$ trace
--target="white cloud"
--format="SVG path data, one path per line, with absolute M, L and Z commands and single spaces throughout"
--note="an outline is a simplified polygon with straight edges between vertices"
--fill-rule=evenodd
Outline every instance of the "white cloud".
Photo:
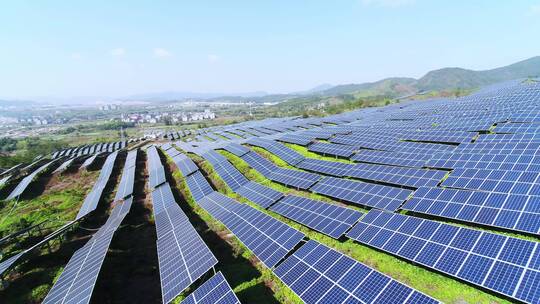
M 110 54 L 113 56 L 124 56 L 126 54 L 126 50 L 123 48 L 115 48 L 110 51 Z
M 361 0 L 362 4 L 366 6 L 375 6 L 391 8 L 395 8 L 414 4 L 416 0 Z
M 220 57 L 219 56 L 214 54 L 210 54 L 209 56 L 208 54 L 208 60 L 210 63 L 214 63 L 220 60 Z
M 532 15 L 540 15 L 540 4 L 535 4 L 537 5 L 532 5 L 529 10 L 529 14 Z
M 169 51 L 165 49 L 161 48 L 154 48 L 153 51 L 154 56 L 156 57 L 165 58 L 163 57 L 168 57 L 172 56 L 172 53 Z

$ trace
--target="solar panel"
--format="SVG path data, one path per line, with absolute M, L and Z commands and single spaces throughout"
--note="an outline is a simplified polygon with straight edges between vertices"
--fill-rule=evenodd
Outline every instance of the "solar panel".
M 412 168 L 394 167 L 385 165 L 369 164 L 356 164 L 353 168 L 344 174 L 345 176 L 391 184 L 416 188 L 423 186 L 436 186 L 443 178 L 448 173 L 444 171 L 419 169 Z
M 251 145 L 261 147 L 274 154 L 289 164 L 294 166 L 305 158 L 302 155 L 295 151 L 276 141 L 259 138 L 252 138 L 246 142 Z
M 71 158 L 62 163 L 59 167 L 54 170 L 53 173 L 59 173 L 64 171 L 68 169 L 68 168 L 73 162 L 76 158 Z
M 190 190 L 192 196 L 195 201 L 198 202 L 204 197 L 214 191 L 210 185 L 200 171 L 197 171 L 186 178 L 187 185 Z
M 76 219 L 79 219 L 96 209 L 99 202 L 101 198 L 103 192 L 109 180 L 111 174 L 114 168 L 114 164 L 116 160 L 118 152 L 114 152 L 109 155 L 105 161 L 101 170 L 100 174 L 91 191 L 86 197 L 77 215 Z
M 314 184 L 322 177 L 319 175 L 302 171 L 277 167 L 275 167 L 269 177 L 273 181 L 289 186 L 299 189 L 308 189 Z
M 536 288 L 540 283 L 540 249 L 537 242 L 530 241 L 463 227 L 459 227 L 399 214 L 385 212 L 377 210 L 372 210 L 346 235 L 352 239 L 428 267 L 515 299 L 530 303 L 537 303 L 540 299 L 540 289 Z
M 96 159 L 101 153 L 99 152 L 90 157 L 84 161 L 80 168 L 85 168 L 92 165 Z
M 161 164 L 158 166 L 154 167 L 149 170 L 149 187 L 154 188 L 166 182 L 166 178 L 164 168 Z
M 43 303 L 89 303 L 91 298 L 93 289 L 97 280 L 100 269 L 108 250 L 111 241 L 116 230 L 129 211 L 131 206 L 131 201 L 127 201 L 116 205 L 107 221 L 82 248 L 76 251 L 45 298 Z
M 249 182 L 236 190 L 237 193 L 264 208 L 267 208 L 271 205 L 278 200 L 283 197 L 283 193 L 280 192 L 273 189 L 252 181 L 247 181 Z
M 440 154 L 435 154 L 425 165 L 426 167 L 450 169 L 463 168 L 479 169 L 502 170 L 514 170 L 540 172 L 540 154 L 507 154 L 467 153 L 442 153 Z
M 470 142 L 478 133 L 474 132 L 452 131 L 419 131 L 402 134 L 399 139 L 406 140 L 418 141 L 433 142 L 459 143 Z
M 224 156 L 212 150 L 209 150 L 201 154 L 201 156 L 215 166 L 221 163 L 222 162 L 228 161 Z
M 258 154 L 258 153 L 252 151 L 248 153 L 247 153 L 241 157 L 242 159 L 248 163 L 250 167 L 261 173 L 261 174 L 267 178 L 269 178 L 272 173 L 277 167 L 275 164 Z
M 447 187 L 475 190 L 480 190 L 504 193 L 510 193 L 530 195 L 540 195 L 540 172 L 510 171 L 501 170 L 473 169 L 455 169 L 450 175 L 441 185 Z
M 354 168 L 354 164 L 345 163 L 322 160 L 310 158 L 306 158 L 295 166 L 298 168 L 314 172 L 340 177 L 345 176 L 350 170 Z
M 463 221 L 530 233 L 536 234 L 540 234 L 540 196 L 531 196 L 515 194 L 487 192 L 427 187 L 421 187 L 416 191 L 411 199 L 404 204 L 403 209 L 426 214 Z
M 219 272 L 203 284 L 181 302 L 181 304 L 240 304 L 240 302 L 225 279 L 222 273 Z
M 313 137 L 297 134 L 286 134 L 278 138 L 279 141 L 295 144 L 301 145 L 302 146 L 306 146 L 312 142 L 313 142 Z
M 321 194 L 348 202 L 391 211 L 396 211 L 413 191 L 387 186 L 331 177 L 326 177 L 309 189 L 313 192 Z
M 133 150 L 128 153 L 123 170 L 122 175 L 118 189 L 115 196 L 115 201 L 123 199 L 132 195 L 134 186 L 135 178 L 136 162 L 137 154 L 137 150 Z
M 350 159 L 354 161 L 370 163 L 391 165 L 407 167 L 414 167 L 421 168 L 433 156 L 430 154 L 420 154 L 404 153 L 383 151 L 369 150 L 361 150 L 353 155 Z
M 297 250 L 275 269 L 275 274 L 301 298 L 306 304 L 317 303 L 413 303 L 418 304 L 437 303 L 439 302 L 341 253 L 311 239 Z
M 33 180 L 33 179 L 44 171 L 52 164 L 56 161 L 54 160 L 49 162 L 48 162 L 41 166 L 30 174 L 22 179 L 16 187 L 11 192 L 6 199 L 7 200 L 11 200 L 23 194 L 23 193 L 27 188 Z
M 247 148 L 242 146 L 242 145 L 234 143 L 231 143 L 225 146 L 222 148 L 229 152 L 234 154 L 235 155 L 240 157 L 247 153 L 248 153 L 251 151 Z
M 308 146 L 308 150 L 314 152 L 321 154 L 347 158 L 351 157 L 357 149 L 352 146 L 329 143 L 317 142 Z
M 213 192 L 198 203 L 202 207 L 215 218 L 224 224 L 230 231 L 268 267 L 272 268 L 282 259 L 304 238 L 304 234 L 279 221 L 276 219 L 245 204 L 241 204 L 218 192 Z
M 241 172 L 236 169 L 232 164 L 227 161 L 218 164 L 214 166 L 214 169 L 227 185 L 230 188 L 234 191 L 246 184 L 248 181 Z
M 170 186 L 166 183 L 154 190 L 152 194 L 153 209 L 156 223 L 158 256 L 163 303 L 168 303 L 188 287 L 192 283 L 203 275 L 217 263 L 217 260 L 198 234 L 185 214 L 177 204 L 172 193 Z
M 302 224 L 315 230 L 337 239 L 339 238 L 360 219 L 363 213 L 348 208 L 322 202 L 297 196 L 288 195 L 272 206 L 270 210 Z

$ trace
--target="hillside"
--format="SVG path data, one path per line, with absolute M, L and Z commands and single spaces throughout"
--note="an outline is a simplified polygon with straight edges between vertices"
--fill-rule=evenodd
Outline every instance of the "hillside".
M 333 96 L 345 94 L 352 94 L 359 97 L 372 96 L 386 96 L 395 97 L 421 91 L 459 89 L 468 89 L 475 88 L 503 81 L 540 75 L 540 56 L 536 56 L 510 65 L 488 70 L 478 71 L 455 67 L 438 69 L 438 70 L 431 71 L 419 79 L 409 78 L 387 78 L 376 82 L 368 83 L 339 85 L 324 91 L 319 93 L 326 96 Z

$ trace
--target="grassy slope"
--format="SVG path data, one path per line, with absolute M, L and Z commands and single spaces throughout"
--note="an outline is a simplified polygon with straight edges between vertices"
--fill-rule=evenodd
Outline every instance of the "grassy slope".
M 309 237 L 344 253 L 398 280 L 435 298 L 448 303 L 511 303 L 506 300 L 484 292 L 469 285 L 458 281 L 444 275 L 433 272 L 426 269 L 387 254 L 357 243 L 351 240 L 341 242 L 309 229 L 275 213 L 260 208 L 256 205 L 240 197 L 239 201 L 245 202 L 262 211 L 275 217 L 301 231 Z M 256 177 L 255 179 L 266 179 L 257 172 L 249 167 L 242 159 L 226 152 L 221 153 L 226 156 L 241 172 L 249 178 Z M 276 156 L 271 154 L 265 150 L 256 147 L 252 150 L 255 150 L 275 163 L 281 166 L 286 166 L 285 162 Z M 284 186 L 268 181 L 263 184 L 277 190 L 281 191 Z M 238 196 L 233 194 L 236 199 Z
M 19 202 L 13 209 L 14 201 L 10 202 L 0 210 L 0 231 L 5 234 L 14 232 L 21 228 L 21 221 L 25 221 L 27 226 L 39 223 L 45 220 L 50 220 L 44 227 L 50 227 L 52 232 L 54 226 L 59 226 L 66 222 L 74 219 L 87 193 L 90 189 L 99 172 L 88 172 L 82 169 L 80 173 L 56 176 L 50 181 L 44 193 L 36 198 Z M 68 249 L 73 246 L 77 247 L 76 242 L 70 241 L 64 243 L 52 242 L 50 253 L 46 246 L 42 248 L 38 256 L 28 263 L 24 263 L 19 266 L 17 273 L 12 274 L 17 282 L 7 290 L 4 295 L 0 297 L 0 303 L 4 300 L 8 303 L 36 303 L 43 299 L 61 273 L 65 264 L 69 258 L 69 254 L 74 250 Z M 41 239 L 41 237 L 34 238 L 30 237 L 24 241 L 24 245 L 17 246 L 17 242 L 9 244 L 2 248 L 2 253 L 16 252 L 33 244 Z

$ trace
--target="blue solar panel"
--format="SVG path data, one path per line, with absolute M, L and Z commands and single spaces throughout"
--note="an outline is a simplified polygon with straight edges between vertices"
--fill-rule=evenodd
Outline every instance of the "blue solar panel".
M 540 172 L 511 171 L 499 170 L 477 169 L 455 169 L 450 175 L 441 185 L 447 187 L 475 190 L 481 190 L 494 192 L 530 195 L 540 195 Z
M 362 213 L 352 209 L 292 195 L 289 195 L 280 200 L 270 208 L 270 210 L 325 234 L 337 239 L 343 235 L 346 231 L 360 219 Z
M 294 166 L 305 158 L 302 155 L 295 151 L 282 144 L 275 141 L 266 139 L 258 138 L 252 138 L 246 142 L 251 145 L 261 147 L 274 154 L 289 164 Z
M 540 234 L 540 196 L 531 196 L 515 194 L 486 192 L 426 187 L 422 187 L 417 190 L 412 198 L 404 204 L 403 209 L 426 214 L 497 227 L 536 234 Z
M 230 144 L 224 146 L 223 149 L 235 155 L 240 157 L 247 153 L 251 152 L 250 151 L 249 149 L 239 144 L 234 143 L 230 143 Z
M 314 172 L 340 177 L 345 176 L 350 170 L 354 168 L 354 164 L 345 163 L 339 162 L 335 162 L 310 158 L 306 158 L 295 166 L 298 168 Z
M 335 144 L 329 143 L 317 142 L 308 146 L 308 150 L 314 152 L 321 154 L 341 157 L 348 158 L 352 156 L 357 149 L 355 147 L 346 145 Z
M 302 171 L 277 167 L 273 169 L 273 171 L 268 178 L 276 182 L 299 189 L 308 189 L 314 184 L 321 178 L 319 175 Z
M 540 298 L 540 288 L 531 292 L 531 287 L 540 285 L 540 266 L 532 263 L 534 255 L 540 254 L 538 243 L 478 230 L 450 225 L 403 215 L 376 210 L 372 210 L 346 235 L 353 239 L 414 262 L 491 290 L 512 298 L 531 303 L 536 303 Z M 526 282 L 520 279 L 529 273 L 533 279 Z
M 247 183 L 248 181 L 232 164 L 227 161 L 225 161 L 213 166 L 218 175 L 224 180 L 228 187 L 235 191 Z
M 278 138 L 279 141 L 295 144 L 301 145 L 302 146 L 306 146 L 312 142 L 314 138 L 310 136 L 308 136 L 297 134 L 287 134 Z
M 323 245 L 311 239 L 276 268 L 275 274 L 299 296 L 307 304 L 316 303 L 414 303 L 418 304 L 429 303 L 439 303 L 437 301 L 347 256 Z
M 249 181 L 248 183 L 236 190 L 237 193 L 264 208 L 267 208 L 282 197 L 283 197 L 283 193 L 262 185 L 255 182 Z
M 250 167 L 261 173 L 263 175 L 268 178 L 277 167 L 275 164 L 263 157 L 257 153 L 252 151 L 242 156 L 241 158 L 248 163 Z
M 408 132 L 400 136 L 400 139 L 405 140 L 417 141 L 434 142 L 457 143 L 461 143 L 470 142 L 478 133 L 474 132 L 452 131 L 417 131 L 415 132 Z
M 376 208 L 392 211 L 396 211 L 413 191 L 393 187 L 350 180 L 330 177 L 326 177 L 312 187 L 311 191 L 345 201 Z
M 210 151 L 203 152 L 201 156 L 208 161 L 214 166 L 226 161 L 228 160 L 222 155 L 212 150 L 208 150 Z
M 202 207 L 215 218 L 221 222 L 233 233 L 237 236 L 239 240 L 257 256 L 267 267 L 271 268 L 277 264 L 283 258 L 304 238 L 304 234 L 296 230 L 272 217 L 261 212 L 245 204 L 241 204 L 217 192 L 213 192 L 198 203 Z
M 424 166 L 425 162 L 432 158 L 432 154 L 421 154 L 403 153 L 383 151 L 369 150 L 361 150 L 355 154 L 351 158 L 351 160 L 362 162 L 378 164 L 383 164 L 399 166 L 408 167 L 415 167 L 420 168 Z
M 425 164 L 426 167 L 452 169 L 460 168 L 481 169 L 519 171 L 525 171 L 540 172 L 540 154 L 534 155 L 536 154 L 489 154 L 481 152 L 483 153 L 447 153 L 437 154 Z
M 416 188 L 423 186 L 436 186 L 443 178 L 448 173 L 444 171 L 408 168 L 394 167 L 385 165 L 369 164 L 356 164 L 353 168 L 344 174 L 345 176 L 357 178 L 366 180 L 382 182 L 390 184 L 405 186 Z
M 181 304 L 240 304 L 240 302 L 225 279 L 222 273 L 220 271 L 199 287 L 192 293 L 181 302 Z
M 193 198 L 197 203 L 204 197 L 214 191 L 211 186 L 199 170 L 186 178 L 186 182 Z

